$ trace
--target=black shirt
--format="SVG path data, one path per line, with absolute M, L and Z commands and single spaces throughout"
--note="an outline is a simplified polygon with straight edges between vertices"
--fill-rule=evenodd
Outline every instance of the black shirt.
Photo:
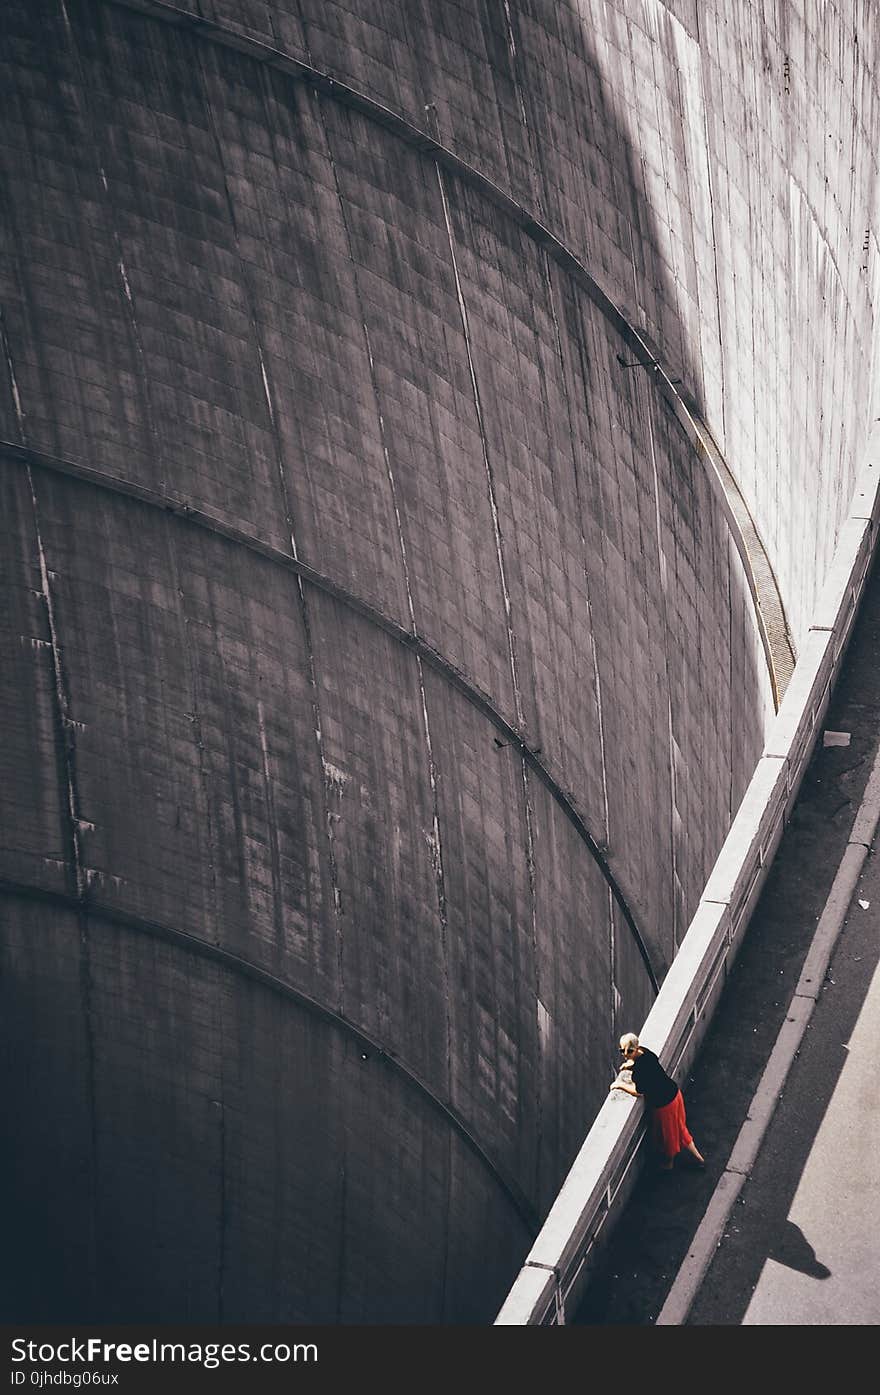
M 661 1065 L 656 1054 L 646 1048 L 642 1048 L 642 1054 L 637 1057 L 632 1066 L 632 1080 L 637 1091 L 644 1096 L 648 1105 L 653 1108 L 660 1108 L 672 1102 L 678 1092 L 678 1086 L 667 1074 Z

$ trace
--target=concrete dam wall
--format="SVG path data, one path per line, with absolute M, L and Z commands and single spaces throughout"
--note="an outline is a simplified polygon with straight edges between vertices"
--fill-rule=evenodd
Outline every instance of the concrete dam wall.
M 737 807 L 830 560 L 869 423 L 877 281 L 877 17 L 871 4 L 389 0 L 6 0 L 0 140 L 0 443 L 3 541 L 0 1011 L 6 1316 L 30 1321 L 490 1322 L 606 1093 L 617 1033 L 642 1021 L 668 968 Z

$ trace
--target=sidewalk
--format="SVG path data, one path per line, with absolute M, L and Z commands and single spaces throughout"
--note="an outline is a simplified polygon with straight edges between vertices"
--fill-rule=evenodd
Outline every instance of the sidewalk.
M 880 858 L 869 859 L 830 964 L 825 985 L 753 1169 L 732 1212 L 723 1237 L 686 1320 L 688 1325 L 809 1325 L 880 1324 L 880 1176 L 876 1162 L 880 1148 L 880 1083 L 876 1062 L 876 1044 L 880 1035 L 880 934 Z
M 756 1161 L 733 1206 L 712 1263 L 684 1321 L 693 1325 L 874 1323 L 880 1319 L 872 1292 L 880 1275 L 880 1207 L 874 1160 L 880 1141 L 880 1088 L 871 1054 L 880 1020 L 880 861 L 869 853 L 814 1011 Z M 827 900 L 865 790 L 880 736 L 880 572 L 874 567 L 843 670 L 825 720 L 825 730 L 850 733 L 849 746 L 817 746 L 741 952 L 691 1078 L 683 1083 L 689 1124 L 709 1166 L 704 1174 L 677 1167 L 673 1174 L 644 1173 L 578 1315 L 576 1323 L 650 1325 L 656 1321 L 714 1195 L 786 1015 L 806 954 Z

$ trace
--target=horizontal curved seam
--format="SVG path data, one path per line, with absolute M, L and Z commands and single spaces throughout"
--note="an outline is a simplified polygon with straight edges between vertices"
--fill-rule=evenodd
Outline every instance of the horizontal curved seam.
M 744 568 L 752 596 L 760 635 L 770 673 L 774 702 L 777 712 L 791 677 L 797 658 L 775 573 L 753 518 L 737 482 L 711 436 L 705 431 L 706 440 L 702 443 L 710 466 L 717 480 L 718 490 L 725 512 L 733 514 L 737 526 L 730 528 L 734 537 L 741 536 L 749 555 L 748 565 Z M 757 571 L 764 572 L 764 582 L 759 581 Z
M 574 278 L 650 374 L 690 442 L 709 463 L 709 481 L 719 498 L 745 571 L 777 711 L 794 663 L 789 627 L 774 570 L 739 487 L 700 414 L 685 400 L 649 343 L 647 336 L 633 325 L 570 248 L 495 182 L 426 132 L 374 98 L 306 62 L 228 25 L 185 11 L 162 0 L 104 0 L 109 3 L 197 33 L 218 45 L 247 55 L 287 75 L 305 81 L 334 100 L 355 109 L 400 137 L 405 143 L 431 156 L 447 169 L 487 195 L 496 206 L 506 212 Z M 763 563 L 761 581 L 755 574 L 751 552 L 738 515 L 745 510 L 751 535 Z M 765 609 L 773 617 L 772 636 L 765 620 Z
M 424 1096 L 458 1133 L 495 1179 L 534 1238 L 538 1229 L 536 1210 L 516 1183 L 509 1179 L 483 1148 L 454 1107 L 440 1099 L 421 1077 L 359 1027 L 340 1014 L 264 968 L 186 931 L 127 912 L 104 907 L 91 901 L 87 892 L 82 898 L 0 877 L 0 893 L 25 899 L 42 901 L 91 918 L 163 940 L 216 963 L 233 973 L 250 979 L 265 988 L 295 1003 L 309 1013 L 336 1027 L 374 1055 Z
M 307 564 L 200 509 L 147 488 L 66 458 L 54 456 L 0 438 L 0 450 L 25 465 L 72 477 L 112 493 L 128 497 L 237 544 L 291 572 L 380 628 L 398 643 L 412 651 L 449 682 L 502 733 L 537 774 L 574 827 L 608 885 L 632 935 L 656 995 L 660 986 L 648 950 L 630 907 L 599 846 L 569 796 L 556 781 L 551 772 L 487 696 L 479 691 L 455 666 L 428 643 Z

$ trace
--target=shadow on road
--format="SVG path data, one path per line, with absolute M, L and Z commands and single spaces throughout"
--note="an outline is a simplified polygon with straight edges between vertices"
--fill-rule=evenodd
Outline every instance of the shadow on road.
M 798 1226 L 787 1219 L 782 1225 L 775 1244 L 770 1248 L 768 1257 L 780 1264 L 812 1277 L 823 1279 L 830 1277 L 832 1271 L 817 1259 L 815 1251 Z

